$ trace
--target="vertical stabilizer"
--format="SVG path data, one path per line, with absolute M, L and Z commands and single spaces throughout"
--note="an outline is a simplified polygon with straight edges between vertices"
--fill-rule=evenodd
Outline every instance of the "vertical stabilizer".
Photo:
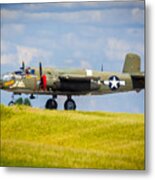
M 123 69 L 123 73 L 139 73 L 140 71 L 140 56 L 139 56 L 136 54 L 135 54 L 130 53 L 126 55 L 125 60 L 125 61 Z

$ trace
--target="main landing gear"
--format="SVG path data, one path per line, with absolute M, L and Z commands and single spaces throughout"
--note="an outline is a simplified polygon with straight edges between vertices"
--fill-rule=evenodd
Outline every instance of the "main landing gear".
M 72 97 L 70 96 L 68 96 L 68 97 L 64 104 L 64 109 L 67 110 L 75 110 L 76 108 L 76 104 L 74 100 L 70 98 Z
M 58 107 L 56 100 L 55 101 L 56 97 L 57 96 L 53 96 L 53 98 L 52 99 L 48 99 L 45 106 L 46 109 L 57 109 L 57 105 Z
M 55 95 L 53 95 L 53 97 L 47 100 L 46 105 L 45 103 L 45 108 L 48 109 L 54 110 L 55 108 L 55 111 L 58 107 L 57 101 L 56 100 L 57 96 Z M 64 109 L 67 110 L 75 110 L 76 108 L 76 104 L 74 100 L 72 99 L 70 95 L 69 96 L 68 94 L 67 99 L 64 104 Z M 12 95 L 12 99 L 9 103 L 8 105 L 11 106 L 15 104 L 22 104 L 29 105 L 31 106 L 30 100 L 28 103 L 27 97 L 24 101 L 22 98 L 19 98 L 19 99 L 15 101 L 14 98 L 14 92 Z M 35 99 L 35 96 L 32 94 L 31 93 L 30 99 Z
M 70 97 L 72 96 L 68 96 L 67 99 L 64 104 L 64 109 L 67 110 L 75 110 L 76 109 L 76 105 L 75 101 Z M 58 105 L 55 99 L 56 99 L 56 96 L 53 96 L 53 98 L 47 100 L 46 105 L 45 103 L 45 108 L 48 109 L 57 109 Z

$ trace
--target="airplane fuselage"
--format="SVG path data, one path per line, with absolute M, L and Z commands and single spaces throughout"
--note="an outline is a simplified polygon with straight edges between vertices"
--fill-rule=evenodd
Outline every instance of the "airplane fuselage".
M 4 84 L 4 88 L 5 90 L 13 92 L 17 94 L 25 93 L 26 94 L 44 94 L 48 95 L 52 94 L 61 95 L 99 95 L 120 92 L 138 90 L 138 88 L 134 88 L 131 75 L 127 73 L 104 72 L 94 71 L 86 69 L 64 70 L 60 70 L 48 68 L 44 68 L 43 70 L 43 74 L 45 74 L 46 81 L 45 88 L 40 88 L 39 74 L 38 70 L 34 68 L 34 72 L 32 75 L 31 73 L 25 74 L 16 74 L 16 72 L 12 73 L 13 78 L 8 81 Z
M 68 97 L 64 104 L 64 110 L 76 110 L 76 104 L 70 96 L 77 95 L 77 96 L 82 95 L 99 95 L 115 93 L 132 91 L 136 91 L 138 92 L 144 88 L 145 78 L 144 73 L 140 71 L 140 58 L 138 55 L 129 53 L 126 56 L 124 65 L 122 73 L 112 72 L 105 72 L 95 71 L 88 69 L 74 69 L 62 70 L 50 68 L 42 68 L 42 64 L 40 63 L 38 68 L 26 68 L 23 62 L 21 70 L 10 73 L 4 74 L 0 82 L 0 88 L 7 91 L 13 92 L 13 94 L 31 94 L 30 97 L 32 99 L 36 98 L 32 95 L 37 94 L 48 95 L 52 95 L 53 98 L 48 99 L 46 103 L 45 108 L 50 109 L 57 109 L 57 105 L 56 98 L 59 95 L 63 95 Z M 8 104 L 14 104 L 14 101 L 12 101 Z

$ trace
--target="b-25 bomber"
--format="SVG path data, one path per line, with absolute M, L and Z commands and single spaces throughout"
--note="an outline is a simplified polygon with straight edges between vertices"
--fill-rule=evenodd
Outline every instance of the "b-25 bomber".
M 141 61 L 139 56 L 135 54 L 130 53 L 125 56 L 125 61 L 122 73 L 112 72 L 95 71 L 88 69 L 61 70 L 52 68 L 43 68 L 41 63 L 39 63 L 39 68 L 33 68 L 27 67 L 26 69 L 24 62 L 22 63 L 22 67 L 16 71 L 7 73 L 3 75 L 0 81 L 0 89 L 8 91 L 13 93 L 13 95 L 20 94 L 18 95 L 25 94 L 30 94 L 30 99 L 34 99 L 36 94 L 45 95 L 49 95 L 53 98 L 48 99 L 45 105 L 45 108 L 50 109 L 57 109 L 58 105 L 56 99 L 58 95 L 67 96 L 67 99 L 64 104 L 64 110 L 76 110 L 76 104 L 72 97 L 72 96 L 87 95 L 100 95 L 130 91 L 134 91 L 138 92 L 144 89 L 145 83 L 145 77 L 144 72 L 140 72 L 140 65 Z M 13 100 L 8 104 L 10 105 L 15 104 Z

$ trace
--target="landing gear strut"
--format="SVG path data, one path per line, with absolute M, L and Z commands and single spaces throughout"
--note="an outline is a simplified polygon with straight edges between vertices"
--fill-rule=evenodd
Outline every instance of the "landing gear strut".
M 70 96 L 68 96 L 67 99 L 64 104 L 64 109 L 67 110 L 75 110 L 76 108 L 76 104 L 74 100 L 70 98 L 72 97 Z
M 35 99 L 35 97 L 32 93 L 29 98 L 31 99 Z
M 45 107 L 47 109 L 57 109 L 57 105 L 58 107 L 56 100 L 55 101 L 56 96 L 53 96 L 53 98 L 47 100 Z
M 15 104 L 14 101 L 10 101 L 8 104 L 8 106 L 13 106 Z
M 8 104 L 8 106 L 11 106 L 15 104 L 14 99 L 14 92 L 11 97 L 12 99 Z

